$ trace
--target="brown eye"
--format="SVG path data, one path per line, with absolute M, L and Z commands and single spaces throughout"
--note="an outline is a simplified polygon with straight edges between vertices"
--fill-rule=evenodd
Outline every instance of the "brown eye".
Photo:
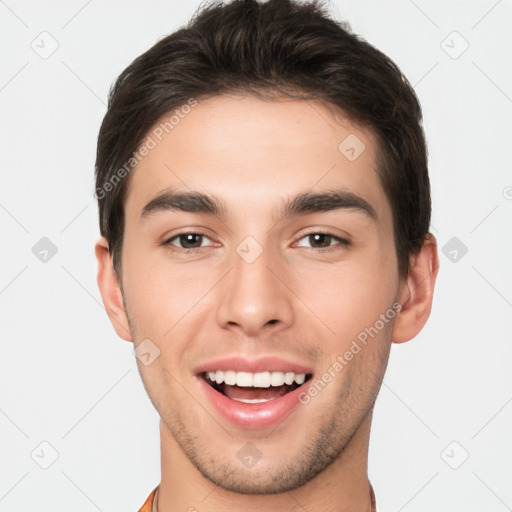
M 182 233 L 171 238 L 165 242 L 165 245 L 176 247 L 176 248 L 185 250 L 188 249 L 198 249 L 205 246 L 204 242 L 208 239 L 205 235 L 198 233 Z
M 196 234 L 185 234 L 179 236 L 179 240 L 182 245 L 183 248 L 196 248 L 201 246 L 202 244 L 202 235 Z
M 344 247 L 350 245 L 350 242 L 347 240 L 334 235 L 329 233 L 316 232 L 318 233 L 311 233 L 304 236 L 299 240 L 298 246 L 303 247 L 322 250 L 333 250 L 337 248 L 336 246 Z M 306 241 L 307 243 L 303 242 Z
M 321 233 L 317 233 L 317 234 L 308 235 L 311 246 L 317 248 L 322 248 L 329 247 L 333 238 L 331 235 Z

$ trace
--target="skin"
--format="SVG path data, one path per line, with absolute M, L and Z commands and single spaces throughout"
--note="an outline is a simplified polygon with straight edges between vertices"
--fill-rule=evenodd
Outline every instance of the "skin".
M 391 342 L 405 342 L 417 335 L 429 317 L 438 265 L 435 237 L 428 235 L 420 252 L 412 258 L 408 276 L 399 277 L 391 210 L 376 171 L 376 143 L 371 131 L 337 114 L 320 102 L 292 101 L 263 101 L 250 96 L 221 95 L 200 102 L 132 171 L 125 207 L 126 218 L 120 278 L 114 273 L 106 239 L 97 242 L 98 282 L 106 309 L 119 337 L 138 345 L 148 337 L 161 352 L 149 366 L 138 364 L 145 387 L 160 416 L 162 478 L 157 499 L 160 512 L 195 509 L 202 512 L 240 510 L 291 511 L 366 511 L 370 509 L 367 457 L 373 405 L 386 368 Z M 327 371 L 364 328 L 371 326 L 397 301 L 403 308 L 308 404 L 299 406 L 275 428 L 244 429 L 233 426 L 216 412 L 201 391 L 194 369 L 197 365 L 221 357 L 242 354 L 250 358 L 273 355 L 314 368 L 314 380 Z M 325 191 L 344 188 L 366 200 L 375 209 L 376 219 L 353 207 L 277 219 L 284 202 L 300 193 Z M 158 211 L 141 218 L 142 209 L 158 194 L 168 189 L 203 192 L 225 202 L 226 216 L 176 211 Z M 365 143 L 365 150 L 355 161 L 349 161 L 337 147 L 351 133 Z M 258 242 L 264 251 L 249 265 L 235 250 L 248 235 Z M 249 441 L 261 451 L 261 458 L 251 469 L 244 466 L 236 454 Z M 349 246 L 328 238 L 320 242 L 308 235 L 326 231 L 349 241 Z M 195 239 L 196 251 L 175 235 L 183 232 L 206 234 Z M 322 243 L 334 250 L 326 253 Z

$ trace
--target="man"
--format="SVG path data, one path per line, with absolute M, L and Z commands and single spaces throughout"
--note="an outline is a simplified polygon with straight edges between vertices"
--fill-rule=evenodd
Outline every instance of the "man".
M 430 197 L 426 150 L 419 103 L 407 80 L 387 57 L 328 17 L 320 5 L 271 0 L 265 3 L 242 1 L 204 7 L 186 27 L 165 38 L 133 62 L 117 79 L 99 135 L 96 172 L 102 238 L 97 242 L 98 282 L 105 307 L 119 337 L 134 343 L 142 381 L 161 418 L 161 481 L 142 506 L 142 511 L 375 511 L 375 497 L 366 471 L 372 410 L 385 372 L 391 343 L 405 342 L 417 335 L 429 317 L 438 265 L 436 239 L 429 233 Z

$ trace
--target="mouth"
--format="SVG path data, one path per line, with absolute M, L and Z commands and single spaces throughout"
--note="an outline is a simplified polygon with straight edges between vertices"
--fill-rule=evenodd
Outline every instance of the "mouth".
M 262 404 L 279 399 L 303 386 L 312 379 L 312 373 L 303 373 L 272 371 L 267 371 L 254 373 L 243 371 L 226 370 L 228 371 L 217 370 L 213 371 L 203 372 L 199 375 L 212 389 L 233 401 L 245 404 Z
M 241 429 L 261 429 L 278 425 L 290 414 L 300 415 L 307 414 L 308 409 L 301 406 L 300 396 L 307 391 L 312 382 L 313 373 L 312 368 L 290 360 L 276 356 L 267 356 L 256 358 L 249 358 L 238 354 L 202 364 L 195 368 L 194 375 L 199 386 L 198 393 L 204 396 L 209 405 L 208 412 L 221 421 L 226 421 Z

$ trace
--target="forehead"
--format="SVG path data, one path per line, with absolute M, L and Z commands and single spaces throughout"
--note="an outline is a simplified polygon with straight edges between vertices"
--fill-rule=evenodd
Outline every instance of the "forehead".
M 292 100 L 265 101 L 252 96 L 220 95 L 200 101 L 192 108 L 179 112 L 170 120 L 173 113 L 164 115 L 147 134 L 153 147 L 132 172 L 125 207 L 127 212 L 138 212 L 158 193 L 168 188 L 199 191 L 221 197 L 229 205 L 245 206 L 254 215 L 255 210 L 298 193 L 344 188 L 365 198 L 382 218 L 389 216 L 387 203 L 376 169 L 377 144 L 371 130 L 356 124 L 329 105 L 318 101 Z

